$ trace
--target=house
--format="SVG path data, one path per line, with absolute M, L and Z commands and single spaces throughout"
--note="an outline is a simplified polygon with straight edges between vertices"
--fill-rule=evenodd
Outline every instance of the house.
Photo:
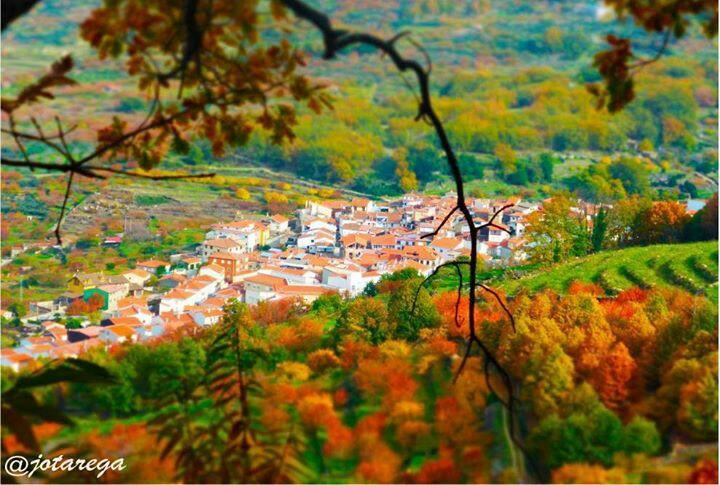
M 212 265 L 218 266 L 223 269 L 225 281 L 229 283 L 234 283 L 243 270 L 247 269 L 249 259 L 247 254 L 236 254 L 224 252 L 220 252 L 211 255 L 207 261 Z
M 18 352 L 12 349 L 2 349 L 2 353 L 0 355 L 0 365 L 11 368 L 14 372 L 18 372 L 33 365 L 35 361 L 31 356 L 25 353 Z
M 166 313 L 181 314 L 186 306 L 191 306 L 196 303 L 194 293 L 186 290 L 176 288 L 163 295 L 160 302 L 159 309 L 160 314 Z
M 207 261 L 210 256 L 219 252 L 234 254 L 240 254 L 246 252 L 247 248 L 243 242 L 242 244 L 236 240 L 231 238 L 218 238 L 206 240 L 200 245 L 200 253 L 203 261 Z
M 287 298 L 298 299 L 302 300 L 305 304 L 310 304 L 323 294 L 328 293 L 328 288 L 314 285 L 289 285 L 278 288 L 275 296 L 279 299 Z
M 106 344 L 121 344 L 127 342 L 136 342 L 138 336 L 134 328 L 128 325 L 112 325 L 107 327 L 103 327 L 98 336 L 101 341 Z
M 323 268 L 322 277 L 322 284 L 337 291 L 354 296 L 362 292 L 368 282 L 363 277 L 364 272 L 361 267 L 354 268 L 338 266 L 327 266 Z
M 108 247 L 115 247 L 119 246 L 122 242 L 124 237 L 120 236 L 109 236 L 105 238 L 103 242 L 103 246 Z
M 213 307 L 205 307 L 202 306 L 187 310 L 187 312 L 198 326 L 211 326 L 217 324 L 222 318 L 224 314 L 223 310 L 221 308 Z
M 465 241 L 459 238 L 443 237 L 441 238 L 436 238 L 430 243 L 429 247 L 436 251 L 445 260 L 454 258 L 459 255 L 465 246 Z
M 303 213 L 309 216 L 322 217 L 334 219 L 341 213 L 350 208 L 349 203 L 345 201 L 339 200 L 312 201 L 308 200 L 303 211 Z
M 268 223 L 268 227 L 271 233 L 286 233 L 289 229 L 289 219 L 281 214 L 277 214 L 270 217 Z
M 67 334 L 67 339 L 69 343 L 73 343 L 92 339 L 98 337 L 99 333 L 105 327 L 97 326 L 88 326 L 88 327 L 77 329 L 68 329 Z
M 262 274 L 258 274 L 245 279 L 243 283 L 245 290 L 245 302 L 249 304 L 256 304 L 261 301 L 271 299 L 275 297 L 279 289 L 287 285 L 287 281 L 283 278 Z
M 298 236 L 297 243 L 297 247 L 300 249 L 305 249 L 312 253 L 325 252 L 334 252 L 336 247 L 335 245 L 336 239 L 334 234 L 323 229 L 318 229 L 305 232 Z
M 68 288 L 70 293 L 83 293 L 84 290 L 106 284 L 120 284 L 128 282 L 122 275 L 107 275 L 103 272 L 97 272 L 95 273 L 76 273 L 68 282 Z
M 395 236 L 391 234 L 383 234 L 385 235 L 372 236 L 369 241 L 369 247 L 372 249 L 392 249 L 396 248 L 397 240 Z
M 148 282 L 152 278 L 153 274 L 149 272 L 142 269 L 137 268 L 127 271 L 121 275 L 130 283 L 144 287 Z
M 155 286 L 161 291 L 168 290 L 176 287 L 185 282 L 188 279 L 185 275 L 177 273 L 171 273 L 163 276 L 158 280 Z
M 171 263 L 165 261 L 152 259 L 145 261 L 139 262 L 136 264 L 136 268 L 146 271 L 155 275 L 161 275 L 166 273 L 170 271 L 171 267 Z
M 333 235 L 337 230 L 337 226 L 334 220 L 326 218 L 314 218 L 303 222 L 302 227 L 302 231 L 308 231 L 323 230 Z
M 94 295 L 99 295 L 103 301 L 103 305 L 100 310 L 107 311 L 115 311 L 118 307 L 118 302 L 128 294 L 129 286 L 126 282 L 125 284 L 107 285 L 103 285 L 98 287 L 86 289 L 83 293 L 83 299 L 87 302 Z
M 245 251 L 253 251 L 259 246 L 265 245 L 269 237 L 269 230 L 265 225 L 257 221 L 247 220 L 243 220 L 226 223 L 222 223 L 214 224 L 206 235 L 206 239 L 220 239 L 229 238 L 234 240 L 243 246 Z
M 310 285 L 318 283 L 318 276 L 316 272 L 306 268 L 285 267 L 270 265 L 265 265 L 258 273 L 279 277 L 285 279 L 290 284 L 297 284 Z
M 422 246 L 405 246 L 402 251 L 403 258 L 408 260 L 417 262 L 423 266 L 433 268 L 441 263 L 441 259 L 436 251 L 430 247 Z
M 52 338 L 53 344 L 61 344 L 67 342 L 67 331 L 64 325 L 53 321 L 46 321 L 41 324 L 44 330 L 44 334 Z
M 201 267 L 198 272 L 198 275 L 206 275 L 211 277 L 217 280 L 223 280 L 225 277 L 225 268 L 221 265 L 211 263 Z
M 178 266 L 186 271 L 190 271 L 192 272 L 196 271 L 200 268 L 201 264 L 201 259 L 193 256 L 185 256 L 180 259 Z

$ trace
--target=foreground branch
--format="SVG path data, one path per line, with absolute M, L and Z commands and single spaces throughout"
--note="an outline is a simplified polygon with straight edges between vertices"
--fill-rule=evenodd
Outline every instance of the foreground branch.
M 479 339 L 476 328 L 475 311 L 477 298 L 474 290 L 477 286 L 478 240 L 479 231 L 484 227 L 499 227 L 494 224 L 495 217 L 508 207 L 498 210 L 485 225 L 476 225 L 472 213 L 465 200 L 464 183 L 456 155 L 451 145 L 443 124 L 433 107 L 430 91 L 430 83 L 429 78 L 431 70 L 427 53 L 420 49 L 428 64 L 427 69 L 418 61 L 404 57 L 396 48 L 397 41 L 406 37 L 405 33 L 386 40 L 371 34 L 360 32 L 351 32 L 333 27 L 329 17 L 300 0 L 281 0 L 283 4 L 299 18 L 308 21 L 322 34 L 324 46 L 324 59 L 331 59 L 345 48 L 356 45 L 364 45 L 372 47 L 388 57 L 401 73 L 408 72 L 414 73 L 417 80 L 419 104 L 416 119 L 428 122 L 434 129 L 445 155 L 455 183 L 457 198 L 456 206 L 445 218 L 433 234 L 437 234 L 454 212 L 459 211 L 468 225 L 471 239 L 471 250 L 470 261 L 446 263 L 438 267 L 418 288 L 416 296 L 427 281 L 433 278 L 442 267 L 453 266 L 459 271 L 459 265 L 469 265 L 469 281 L 470 287 L 468 307 L 469 313 L 469 335 L 465 354 L 459 370 L 462 370 L 474 346 L 478 346 L 486 362 L 486 379 L 490 380 L 489 372 L 491 367 L 500 375 L 505 388 L 506 397 L 500 400 L 509 412 L 511 422 L 518 420 L 514 384 L 510 375 L 502 366 L 487 346 Z M 525 450 L 521 443 L 515 426 L 511 426 L 510 433 L 513 442 L 525 455 Z M 416 308 L 413 302 L 413 313 Z

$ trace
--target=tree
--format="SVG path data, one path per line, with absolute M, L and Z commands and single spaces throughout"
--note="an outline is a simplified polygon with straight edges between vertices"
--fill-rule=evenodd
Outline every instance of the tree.
M 650 208 L 642 212 L 634 229 L 636 234 L 635 239 L 642 244 L 674 243 L 681 241 L 684 229 L 690 218 L 682 204 L 674 201 L 662 201 L 653 203 Z
M 634 76 L 640 69 L 659 60 L 668 47 L 672 36 L 678 39 L 684 36 L 690 23 L 695 19 L 699 21 L 706 37 L 717 37 L 718 5 L 712 0 L 703 0 L 694 3 L 676 2 L 669 7 L 657 4 L 648 5 L 644 0 L 611 0 L 607 3 L 613 8 L 619 17 L 631 16 L 637 24 L 647 31 L 662 34 L 663 39 L 660 47 L 653 57 L 638 60 L 632 49 L 631 39 L 608 35 L 606 38 L 610 48 L 595 55 L 594 63 L 604 80 L 604 85 L 588 84 L 588 90 L 597 97 L 598 107 L 606 107 L 611 113 L 622 109 L 635 98 Z
M 610 163 L 609 172 L 614 179 L 619 179 L 628 195 L 648 195 L 650 189 L 649 172 L 643 163 L 636 158 L 624 157 Z
M 635 196 L 618 201 L 608 213 L 607 216 L 607 235 L 605 239 L 609 247 L 624 247 L 629 245 L 638 243 L 640 236 L 636 229 L 639 226 L 642 215 L 651 208 L 652 204 L 651 200 Z
M 377 345 L 394 335 L 396 322 L 389 318 L 388 312 L 383 302 L 377 298 L 367 297 L 361 297 L 352 301 L 343 312 L 337 323 L 336 328 L 333 329 L 333 334 L 340 333 L 338 341 L 345 335 L 367 335 L 367 340 L 376 345 Z
M 602 402 L 610 409 L 614 411 L 622 411 L 628 400 L 629 394 L 629 384 L 635 372 L 637 367 L 626 346 L 622 343 L 617 343 L 603 359 L 603 363 L 597 367 L 591 380 Z
M 418 340 L 420 329 L 436 327 L 440 324 L 440 318 L 429 294 L 418 279 L 405 280 L 398 289 L 391 294 L 388 303 L 388 311 L 389 317 L 395 326 L 394 336 L 411 341 Z
M 17 302 L 13 302 L 8 306 L 8 310 L 14 314 L 18 318 L 22 318 L 27 315 L 27 309 L 23 303 Z
M 407 157 L 407 149 L 401 148 L 395 152 L 396 162 L 396 169 L 395 174 L 399 181 L 398 183 L 403 191 L 408 192 L 418 189 L 418 182 L 414 172 L 410 169 Z
M 714 240 L 718 240 L 718 194 L 716 193 L 706 201 L 705 206 L 693 215 L 689 222 L 684 226 L 684 240 L 691 241 Z
M 529 245 L 531 258 L 535 261 L 544 262 L 555 262 L 562 261 L 572 256 L 580 256 L 586 254 L 589 248 L 590 236 L 579 215 L 573 214 L 571 210 L 572 202 L 566 195 L 560 194 L 543 204 L 542 210 L 531 214 L 528 218 L 528 227 L 525 236 L 533 243 Z
M 242 188 L 238 188 L 235 193 L 236 198 L 243 201 L 248 200 L 252 197 L 251 196 L 250 192 L 246 189 Z
M 555 161 L 553 157 L 550 153 L 545 152 L 540 155 L 540 166 L 542 173 L 543 177 L 543 181 L 548 183 L 552 182 L 554 169 Z
M 605 240 L 607 231 L 607 213 L 605 208 L 601 207 L 594 219 L 593 228 L 591 238 L 592 248 L 594 252 L 600 252 L 603 248 L 603 244 Z
M 75 318 L 70 317 L 66 319 L 65 324 L 65 328 L 69 330 L 70 329 L 77 329 L 82 327 L 82 320 Z
M 655 425 L 652 421 L 639 416 L 632 419 L 626 426 L 624 436 L 622 447 L 623 451 L 630 455 L 640 453 L 650 456 L 655 455 L 660 452 L 662 444 L 660 435 Z
M 514 150 L 508 144 L 501 143 L 495 148 L 494 153 L 498 160 L 502 174 L 508 175 L 516 172 L 517 168 L 517 159 Z

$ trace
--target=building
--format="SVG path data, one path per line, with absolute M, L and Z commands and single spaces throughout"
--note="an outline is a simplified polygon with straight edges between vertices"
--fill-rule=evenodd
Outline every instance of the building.
M 140 262 L 136 263 L 136 268 L 146 271 L 155 275 L 163 274 L 169 272 L 171 268 L 171 263 L 165 261 L 157 260 L 149 260 Z
M 268 223 L 268 227 L 271 233 L 286 233 L 289 229 L 289 219 L 281 214 L 277 214 L 270 217 Z
M 98 287 L 86 289 L 83 293 L 83 300 L 88 301 L 94 295 L 99 295 L 103 301 L 103 305 L 100 310 L 107 311 L 112 311 L 117 310 L 119 301 L 127 295 L 129 290 L 129 283 L 124 284 L 108 285 L 103 285 Z
M 200 247 L 200 253 L 202 261 L 208 261 L 209 257 L 217 253 L 222 253 L 239 254 L 247 252 L 246 239 L 241 242 L 233 238 L 217 238 L 215 239 L 208 239 L 203 242 Z
M 207 261 L 212 265 L 217 266 L 223 269 L 225 281 L 232 283 L 236 281 L 238 277 L 242 274 L 243 270 L 246 270 L 249 262 L 249 257 L 245 254 L 236 254 L 224 252 L 219 252 L 211 255 Z

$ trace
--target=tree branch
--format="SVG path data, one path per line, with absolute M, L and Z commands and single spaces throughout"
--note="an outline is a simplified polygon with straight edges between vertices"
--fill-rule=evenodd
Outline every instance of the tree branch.
M 385 40 L 371 34 L 334 29 L 328 16 L 299 0 L 280 0 L 299 18 L 308 21 L 322 33 L 325 51 L 324 59 L 331 59 L 344 48 L 355 45 L 364 45 L 372 47 L 387 55 L 400 72 L 410 71 L 414 73 L 417 79 L 420 98 L 416 120 L 427 120 L 433 127 L 444 152 L 455 183 L 457 198 L 456 210 L 461 212 L 469 227 L 471 239 L 471 253 L 469 262 L 461 262 L 470 266 L 470 287 L 468 307 L 469 313 L 469 330 L 470 334 L 467 344 L 465 359 L 470 355 L 473 344 L 477 344 L 481 350 L 486 361 L 490 361 L 501 376 L 508 396 L 503 404 L 511 416 L 511 421 L 517 418 L 514 403 L 514 386 L 511 376 L 503 368 L 488 347 L 484 345 L 477 335 L 475 317 L 476 295 L 474 289 L 477 285 L 478 244 L 477 237 L 480 229 L 494 223 L 494 219 L 504 208 L 496 212 L 486 225 L 477 225 L 465 200 L 463 179 L 455 153 L 451 145 L 443 124 L 433 107 L 429 85 L 430 68 L 426 69 L 418 62 L 404 57 L 396 48 L 398 36 Z M 419 292 L 426 282 L 435 276 L 441 267 L 462 264 L 454 261 L 440 266 L 418 286 L 412 312 L 414 314 L 415 306 Z M 511 427 L 511 440 L 525 455 L 525 449 L 521 444 L 515 428 Z M 464 368 L 464 360 L 460 367 Z M 485 377 L 489 380 L 487 372 Z

